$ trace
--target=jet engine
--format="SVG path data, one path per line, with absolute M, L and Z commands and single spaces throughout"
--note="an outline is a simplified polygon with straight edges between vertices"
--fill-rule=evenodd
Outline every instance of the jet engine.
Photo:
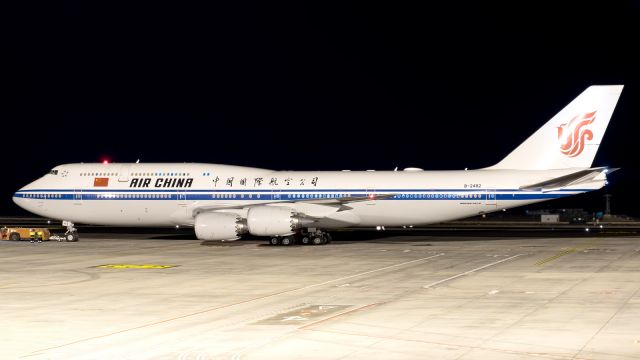
M 196 216 L 195 221 L 195 232 L 198 239 L 205 240 L 225 240 L 230 241 L 240 239 L 240 235 L 247 232 L 246 225 L 242 218 L 236 214 L 226 213 L 201 213 Z
M 293 234 L 295 230 L 305 225 L 313 222 L 312 220 L 304 219 L 297 217 L 292 209 L 282 207 L 266 206 L 258 206 L 249 209 L 247 219 L 248 230 L 252 235 L 261 236 L 284 236 Z

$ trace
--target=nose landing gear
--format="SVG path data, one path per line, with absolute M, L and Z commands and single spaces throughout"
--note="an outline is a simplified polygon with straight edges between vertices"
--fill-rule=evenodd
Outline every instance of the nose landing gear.
M 79 237 L 77 229 L 75 228 L 73 223 L 69 221 L 64 221 L 63 220 L 62 225 L 68 228 L 64 235 L 65 241 L 70 242 L 77 242 L 79 239 Z

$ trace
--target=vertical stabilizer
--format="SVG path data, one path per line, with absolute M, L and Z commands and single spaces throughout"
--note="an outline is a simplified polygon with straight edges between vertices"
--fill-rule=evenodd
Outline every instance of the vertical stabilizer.
M 575 168 L 590 168 L 622 90 L 623 85 L 612 85 L 610 86 L 590 86 L 582 93 L 500 162 L 488 169 L 516 169 L 537 170 Z

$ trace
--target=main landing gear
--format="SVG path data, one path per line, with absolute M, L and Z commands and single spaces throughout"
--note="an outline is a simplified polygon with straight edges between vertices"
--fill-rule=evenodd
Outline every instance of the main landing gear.
M 330 243 L 332 239 L 331 235 L 329 233 L 319 230 L 314 229 L 314 231 L 304 232 L 297 233 L 293 235 L 283 237 L 279 236 L 272 237 L 269 241 L 269 244 L 275 246 L 292 246 L 297 242 L 306 245 L 324 245 Z

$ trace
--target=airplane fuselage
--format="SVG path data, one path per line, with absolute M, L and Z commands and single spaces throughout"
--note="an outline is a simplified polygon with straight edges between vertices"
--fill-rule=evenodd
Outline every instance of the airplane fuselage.
M 198 212 L 215 209 L 236 208 L 258 204 L 282 205 L 318 218 L 315 226 L 327 228 L 420 225 L 457 219 L 576 194 L 602 187 L 605 180 L 552 191 L 530 191 L 521 189 L 521 185 L 540 182 L 574 172 L 575 169 L 551 170 L 391 171 L 281 171 L 213 164 L 156 163 L 152 164 L 71 164 L 58 166 L 48 174 L 21 189 L 14 194 L 14 202 L 31 212 L 48 218 L 72 221 L 78 223 L 123 226 L 159 226 L 192 225 Z M 337 211 L 321 204 L 323 199 L 359 198 L 363 201 L 350 202 Z

